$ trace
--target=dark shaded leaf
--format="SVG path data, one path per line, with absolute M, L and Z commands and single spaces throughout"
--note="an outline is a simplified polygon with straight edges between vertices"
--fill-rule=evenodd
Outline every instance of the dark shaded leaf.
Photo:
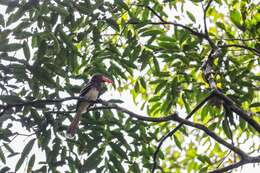
M 121 149 L 120 145 L 110 142 L 109 144 L 114 152 L 118 154 L 118 155 L 123 159 L 129 160 L 128 159 L 126 152 L 122 149 Z
M 25 159 L 28 155 L 32 149 L 33 145 L 34 145 L 35 139 L 33 139 L 29 141 L 24 148 L 21 154 L 21 156 L 16 165 L 15 170 L 15 171 L 19 170 L 21 166 L 24 162 Z
M 114 19 L 110 18 L 105 20 L 107 21 L 107 22 L 109 26 L 111 26 L 114 30 L 119 31 L 120 29 L 119 25 L 117 23 Z
M 0 158 L 3 163 L 6 164 L 6 161 L 5 156 L 1 148 L 0 149 Z
M 27 42 L 25 40 L 23 43 L 23 50 L 25 57 L 27 60 L 27 62 L 30 58 L 30 50 Z
M 6 44 L 2 43 L 4 44 L 0 44 L 0 51 L 5 52 L 9 52 L 16 51 L 22 48 L 24 46 L 22 44 L 16 43 Z
M 32 169 L 34 165 L 35 161 L 35 154 L 33 154 L 30 159 L 27 167 L 27 172 L 32 172 Z
M 0 96 L 0 100 L 1 100 L 6 103 L 10 104 L 21 103 L 22 101 L 22 100 L 19 96 L 11 95 L 2 95 Z
M 193 14 L 188 11 L 186 11 L 187 14 L 190 19 L 194 22 L 196 22 L 196 19 Z

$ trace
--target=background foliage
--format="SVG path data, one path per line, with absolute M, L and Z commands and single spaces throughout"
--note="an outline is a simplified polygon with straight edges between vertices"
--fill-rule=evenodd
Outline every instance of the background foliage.
M 96 72 L 105 74 L 115 81 L 115 92 L 130 91 L 134 102 L 151 117 L 162 117 L 181 109 L 182 117 L 191 111 L 211 90 L 203 75 L 202 66 L 212 48 L 210 41 L 221 48 L 221 56 L 214 61 L 214 79 L 218 87 L 259 123 L 260 99 L 259 93 L 260 79 L 259 60 L 260 50 L 259 36 L 260 32 L 260 5 L 254 0 L 214 0 L 208 8 L 205 18 L 208 24 L 205 31 L 203 20 L 203 13 L 209 1 L 185 1 L 177 0 L 164 2 L 155 0 L 126 1 L 118 0 L 111 1 L 101 0 L 93 1 L 47 0 L 0 0 L 1 7 L 0 18 L 0 88 L 1 94 L 0 98 L 2 105 L 45 99 L 57 99 L 69 96 L 77 96 L 82 83 Z M 2 113 L 0 119 L 0 137 L 1 141 L 0 156 L 1 172 L 21 170 L 21 166 L 26 167 L 27 172 L 64 172 L 64 168 L 69 172 L 86 172 L 92 170 L 96 172 L 150 172 L 153 164 L 152 158 L 161 137 L 176 126 L 175 122 L 152 123 L 138 121 L 119 111 L 113 111 L 108 109 L 92 111 L 84 115 L 76 139 L 66 139 L 64 135 L 68 124 L 72 119 L 74 114 L 64 112 L 54 113 L 49 111 L 74 111 L 75 104 L 55 103 L 55 105 L 40 104 L 10 109 Z M 176 132 L 168 144 L 158 154 L 160 172 L 180 172 L 184 170 L 191 172 L 203 172 L 216 169 L 223 160 L 221 167 L 236 161 L 239 157 L 232 153 L 223 161 L 229 150 L 206 135 L 200 130 L 184 126 Z M 208 104 L 193 115 L 192 121 L 203 124 L 227 141 L 239 147 L 251 145 L 245 149 L 250 154 L 259 154 L 259 134 L 247 123 L 230 110 Z M 28 135 L 27 142 L 22 151 L 14 151 L 10 145 L 14 137 Z M 33 147 L 40 148 L 47 158 L 40 160 L 34 152 Z M 6 163 L 14 157 L 19 158 L 14 169 Z M 27 132 L 23 134 L 14 127 L 20 123 Z

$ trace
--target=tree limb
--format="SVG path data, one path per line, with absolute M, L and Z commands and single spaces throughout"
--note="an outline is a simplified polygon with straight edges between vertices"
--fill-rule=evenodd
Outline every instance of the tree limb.
M 245 159 L 243 159 L 238 162 L 227 166 L 222 168 L 207 172 L 210 173 L 221 173 L 234 169 L 246 164 L 251 163 L 259 163 L 260 161 L 260 156 L 256 156 L 258 157 L 249 157 Z
M 209 0 L 208 4 L 207 5 L 204 10 L 204 14 L 203 18 L 204 22 L 204 31 L 208 41 L 210 45 L 213 49 L 216 49 L 216 47 L 212 40 L 210 39 L 207 27 L 206 16 L 208 9 L 210 6 L 213 0 Z

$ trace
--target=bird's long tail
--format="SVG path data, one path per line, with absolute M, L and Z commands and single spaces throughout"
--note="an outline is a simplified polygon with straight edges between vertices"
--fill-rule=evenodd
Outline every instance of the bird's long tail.
M 76 115 L 70 125 L 67 130 L 67 136 L 71 138 L 75 135 L 76 130 L 79 124 L 80 119 L 81 115 L 81 111 L 77 111 Z

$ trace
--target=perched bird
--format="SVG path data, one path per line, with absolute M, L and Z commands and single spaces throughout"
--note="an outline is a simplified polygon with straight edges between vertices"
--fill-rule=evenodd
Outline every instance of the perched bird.
M 96 101 L 99 96 L 100 96 L 101 92 L 101 83 L 107 82 L 108 83 L 113 83 L 112 80 L 111 80 L 103 75 L 99 74 L 95 75 L 94 75 L 88 83 L 84 86 L 80 92 L 80 97 L 87 99 L 87 100 Z M 83 112 L 88 111 L 89 108 L 92 104 L 88 102 L 84 101 L 78 101 L 77 104 L 76 111 L 76 115 L 70 125 L 67 130 L 67 133 L 68 137 L 73 137 L 75 133 L 79 123 L 81 115 Z

